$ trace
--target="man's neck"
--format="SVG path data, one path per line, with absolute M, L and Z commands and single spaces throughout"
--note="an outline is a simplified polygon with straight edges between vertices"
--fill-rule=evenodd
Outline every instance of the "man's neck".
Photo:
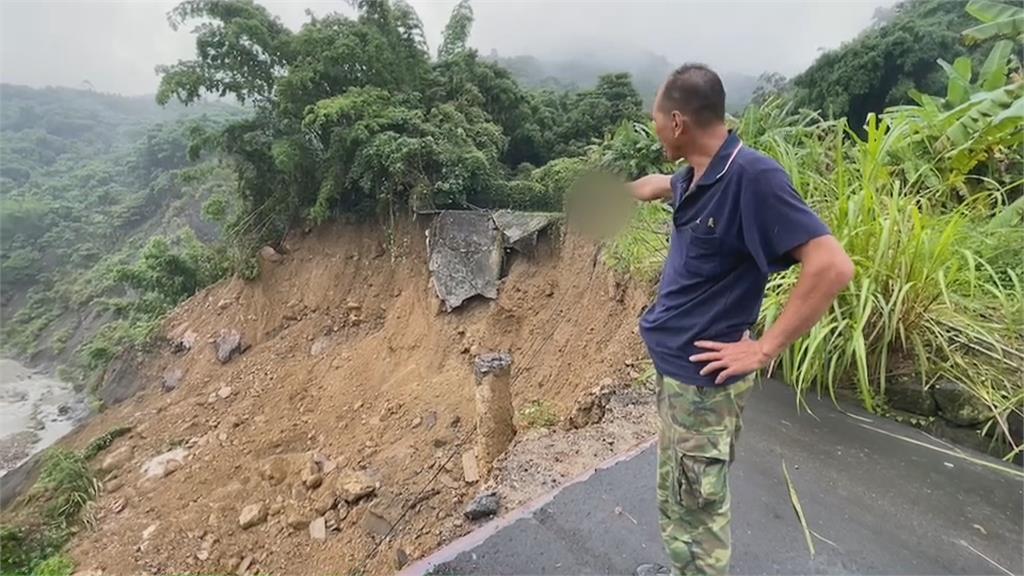
M 693 145 L 693 150 L 686 154 L 685 159 L 695 171 L 691 184 L 692 189 L 700 179 L 710 163 L 729 135 L 728 129 L 724 124 L 709 129 L 696 139 Z

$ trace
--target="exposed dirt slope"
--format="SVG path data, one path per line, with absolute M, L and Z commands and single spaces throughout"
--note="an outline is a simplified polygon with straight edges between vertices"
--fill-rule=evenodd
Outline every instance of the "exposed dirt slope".
M 286 255 L 281 263 L 264 263 L 259 281 L 230 280 L 210 288 L 181 305 L 165 324 L 169 340 L 192 330 L 199 338 L 191 351 L 175 354 L 168 345 L 143 360 L 144 388 L 133 398 L 102 413 L 69 441 L 78 447 L 114 426 L 129 424 L 136 428 L 104 452 L 114 469 L 97 504 L 97 526 L 77 536 L 70 550 L 80 569 L 100 569 L 106 574 L 238 571 L 243 561 L 250 572 L 282 574 L 344 574 L 356 568 L 451 454 L 457 454 L 365 566 L 367 573 L 391 573 L 398 559 L 413 559 L 471 528 L 460 513 L 481 487 L 464 482 L 460 458 L 474 418 L 471 354 L 488 350 L 510 351 L 514 359 L 513 396 L 517 408 L 541 398 L 565 415 L 576 398 L 606 377 L 625 383 L 625 362 L 641 354 L 634 326 L 645 299 L 641 291 L 619 285 L 599 261 L 596 245 L 573 238 L 543 241 L 533 257 L 514 256 L 497 301 L 477 300 L 450 314 L 441 313 L 428 284 L 423 221 L 400 225 L 395 260 L 385 251 L 383 231 L 374 226 L 326 226 L 286 242 Z M 322 541 L 312 538 L 306 525 L 319 515 L 314 508 L 356 470 L 377 482 L 376 494 L 326 516 L 339 527 Z M 218 363 L 211 339 L 223 329 L 238 329 L 249 350 L 225 364 Z M 178 446 L 189 454 L 164 477 L 145 480 L 140 469 L 148 460 Z M 242 508 L 261 503 L 268 518 L 245 530 L 239 526 Z M 316 454 L 323 482 L 312 491 L 303 485 L 303 471 Z M 160 379 L 178 368 L 183 373 L 176 389 L 162 393 Z

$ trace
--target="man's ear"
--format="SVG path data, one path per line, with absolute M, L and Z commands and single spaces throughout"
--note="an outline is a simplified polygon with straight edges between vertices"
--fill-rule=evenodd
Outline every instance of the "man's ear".
M 681 135 L 684 129 L 685 117 L 678 111 L 671 111 L 672 122 L 673 136 L 678 137 Z

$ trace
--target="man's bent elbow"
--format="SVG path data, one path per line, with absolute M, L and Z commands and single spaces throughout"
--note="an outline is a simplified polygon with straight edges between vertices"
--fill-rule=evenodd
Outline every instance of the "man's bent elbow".
M 837 292 L 841 291 L 847 287 L 852 281 L 855 275 L 855 267 L 853 262 L 845 252 L 841 251 L 839 257 L 836 258 L 831 267 L 830 275 Z
M 855 272 L 854 264 L 839 242 L 833 236 L 824 236 L 809 242 L 797 250 L 796 257 L 801 260 L 807 275 L 814 278 L 816 284 L 829 288 L 837 294 L 847 287 L 853 279 Z

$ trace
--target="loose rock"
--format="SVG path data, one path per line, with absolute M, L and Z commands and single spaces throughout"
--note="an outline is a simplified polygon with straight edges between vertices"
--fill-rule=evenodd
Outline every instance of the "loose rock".
M 338 518 L 333 510 L 329 510 L 324 516 L 327 531 L 332 532 L 338 531 L 339 527 Z
M 587 391 L 577 399 L 571 412 L 565 423 L 565 428 L 575 429 L 599 423 L 603 419 L 608 403 L 614 392 L 614 382 L 608 378 L 601 381 L 599 385 Z
M 159 523 L 155 523 L 148 526 L 142 533 L 142 539 L 147 540 L 155 533 L 158 527 Z
M 100 473 L 110 473 L 131 461 L 133 454 L 133 448 L 130 446 L 122 446 L 109 454 L 102 462 L 100 468 Z
M 183 370 L 179 368 L 170 368 L 163 373 L 161 381 L 161 390 L 164 392 L 171 392 L 177 388 L 183 376 Z
M 277 486 L 287 479 L 288 473 L 288 461 L 283 457 L 274 457 L 263 465 L 261 472 L 263 477 L 273 486 Z
M 479 481 L 479 471 L 474 451 L 468 451 L 463 453 L 461 458 L 464 478 L 465 482 L 472 484 Z
M 300 511 L 293 501 L 286 507 L 285 520 L 286 525 L 295 530 L 298 530 L 307 527 L 309 524 L 309 518 Z
M 267 244 L 260 249 L 259 254 L 261 258 L 267 262 L 276 263 L 280 262 L 284 257 L 272 247 Z
M 409 560 L 408 553 L 402 548 L 400 547 L 396 549 L 395 564 L 395 569 L 400 570 L 408 564 Z
M 215 341 L 217 360 L 222 364 L 226 363 L 237 355 L 241 354 L 242 350 L 241 335 L 236 329 L 222 329 Z
M 171 352 L 178 354 L 186 352 L 192 349 L 198 339 L 198 334 L 191 330 L 187 330 L 180 338 L 176 339 L 171 342 Z
M 217 392 L 217 396 L 222 399 L 226 399 L 230 397 L 233 391 L 231 387 L 227 386 L 221 386 Z
M 386 537 L 390 533 L 392 526 L 390 522 L 381 515 L 370 510 L 366 510 L 362 518 L 361 524 L 362 528 L 372 535 L 382 538 Z
M 167 463 L 165 468 L 164 475 L 165 477 L 170 475 L 180 469 L 183 465 L 181 461 L 177 460 L 172 460 Z
M 498 512 L 500 504 L 499 495 L 495 492 L 489 492 L 477 495 L 464 511 L 465 517 L 471 520 L 476 520 L 489 517 L 494 515 Z
M 314 505 L 314 511 L 319 515 L 324 515 L 336 505 L 337 501 L 337 496 L 333 490 L 324 490 L 317 499 Z
M 649 564 L 642 564 L 635 569 L 634 574 L 636 576 L 656 576 L 669 575 L 670 573 L 669 569 L 662 565 L 653 563 Z
M 320 473 L 319 467 L 314 461 L 308 461 L 303 468 L 301 475 L 301 479 L 306 488 L 311 489 L 315 489 L 321 485 L 322 481 L 322 476 Z
M 352 472 L 342 477 L 338 484 L 338 495 L 347 503 L 352 504 L 372 495 L 376 492 L 376 483 L 364 472 Z
M 910 375 L 895 375 L 887 379 L 885 395 L 888 403 L 891 408 L 904 411 L 923 416 L 933 416 L 937 414 L 937 404 L 931 392 L 922 385 L 920 378 Z
M 939 408 L 940 416 L 944 419 L 958 426 L 972 426 L 980 424 L 990 417 L 990 411 L 983 401 L 975 395 L 967 388 L 961 384 L 947 379 L 942 379 L 937 382 L 933 389 L 933 393 Z
M 321 516 L 313 520 L 309 525 L 309 536 L 315 540 L 324 541 L 326 538 L 327 531 L 325 518 Z
M 263 502 L 248 505 L 243 508 L 239 517 L 239 524 L 242 529 L 247 529 L 262 523 L 266 520 L 267 512 Z
M 188 454 L 187 450 L 179 447 L 155 457 L 146 462 L 142 468 L 142 473 L 146 479 L 165 477 L 179 468 L 183 463 L 185 458 Z M 170 462 L 178 462 L 171 467 Z

